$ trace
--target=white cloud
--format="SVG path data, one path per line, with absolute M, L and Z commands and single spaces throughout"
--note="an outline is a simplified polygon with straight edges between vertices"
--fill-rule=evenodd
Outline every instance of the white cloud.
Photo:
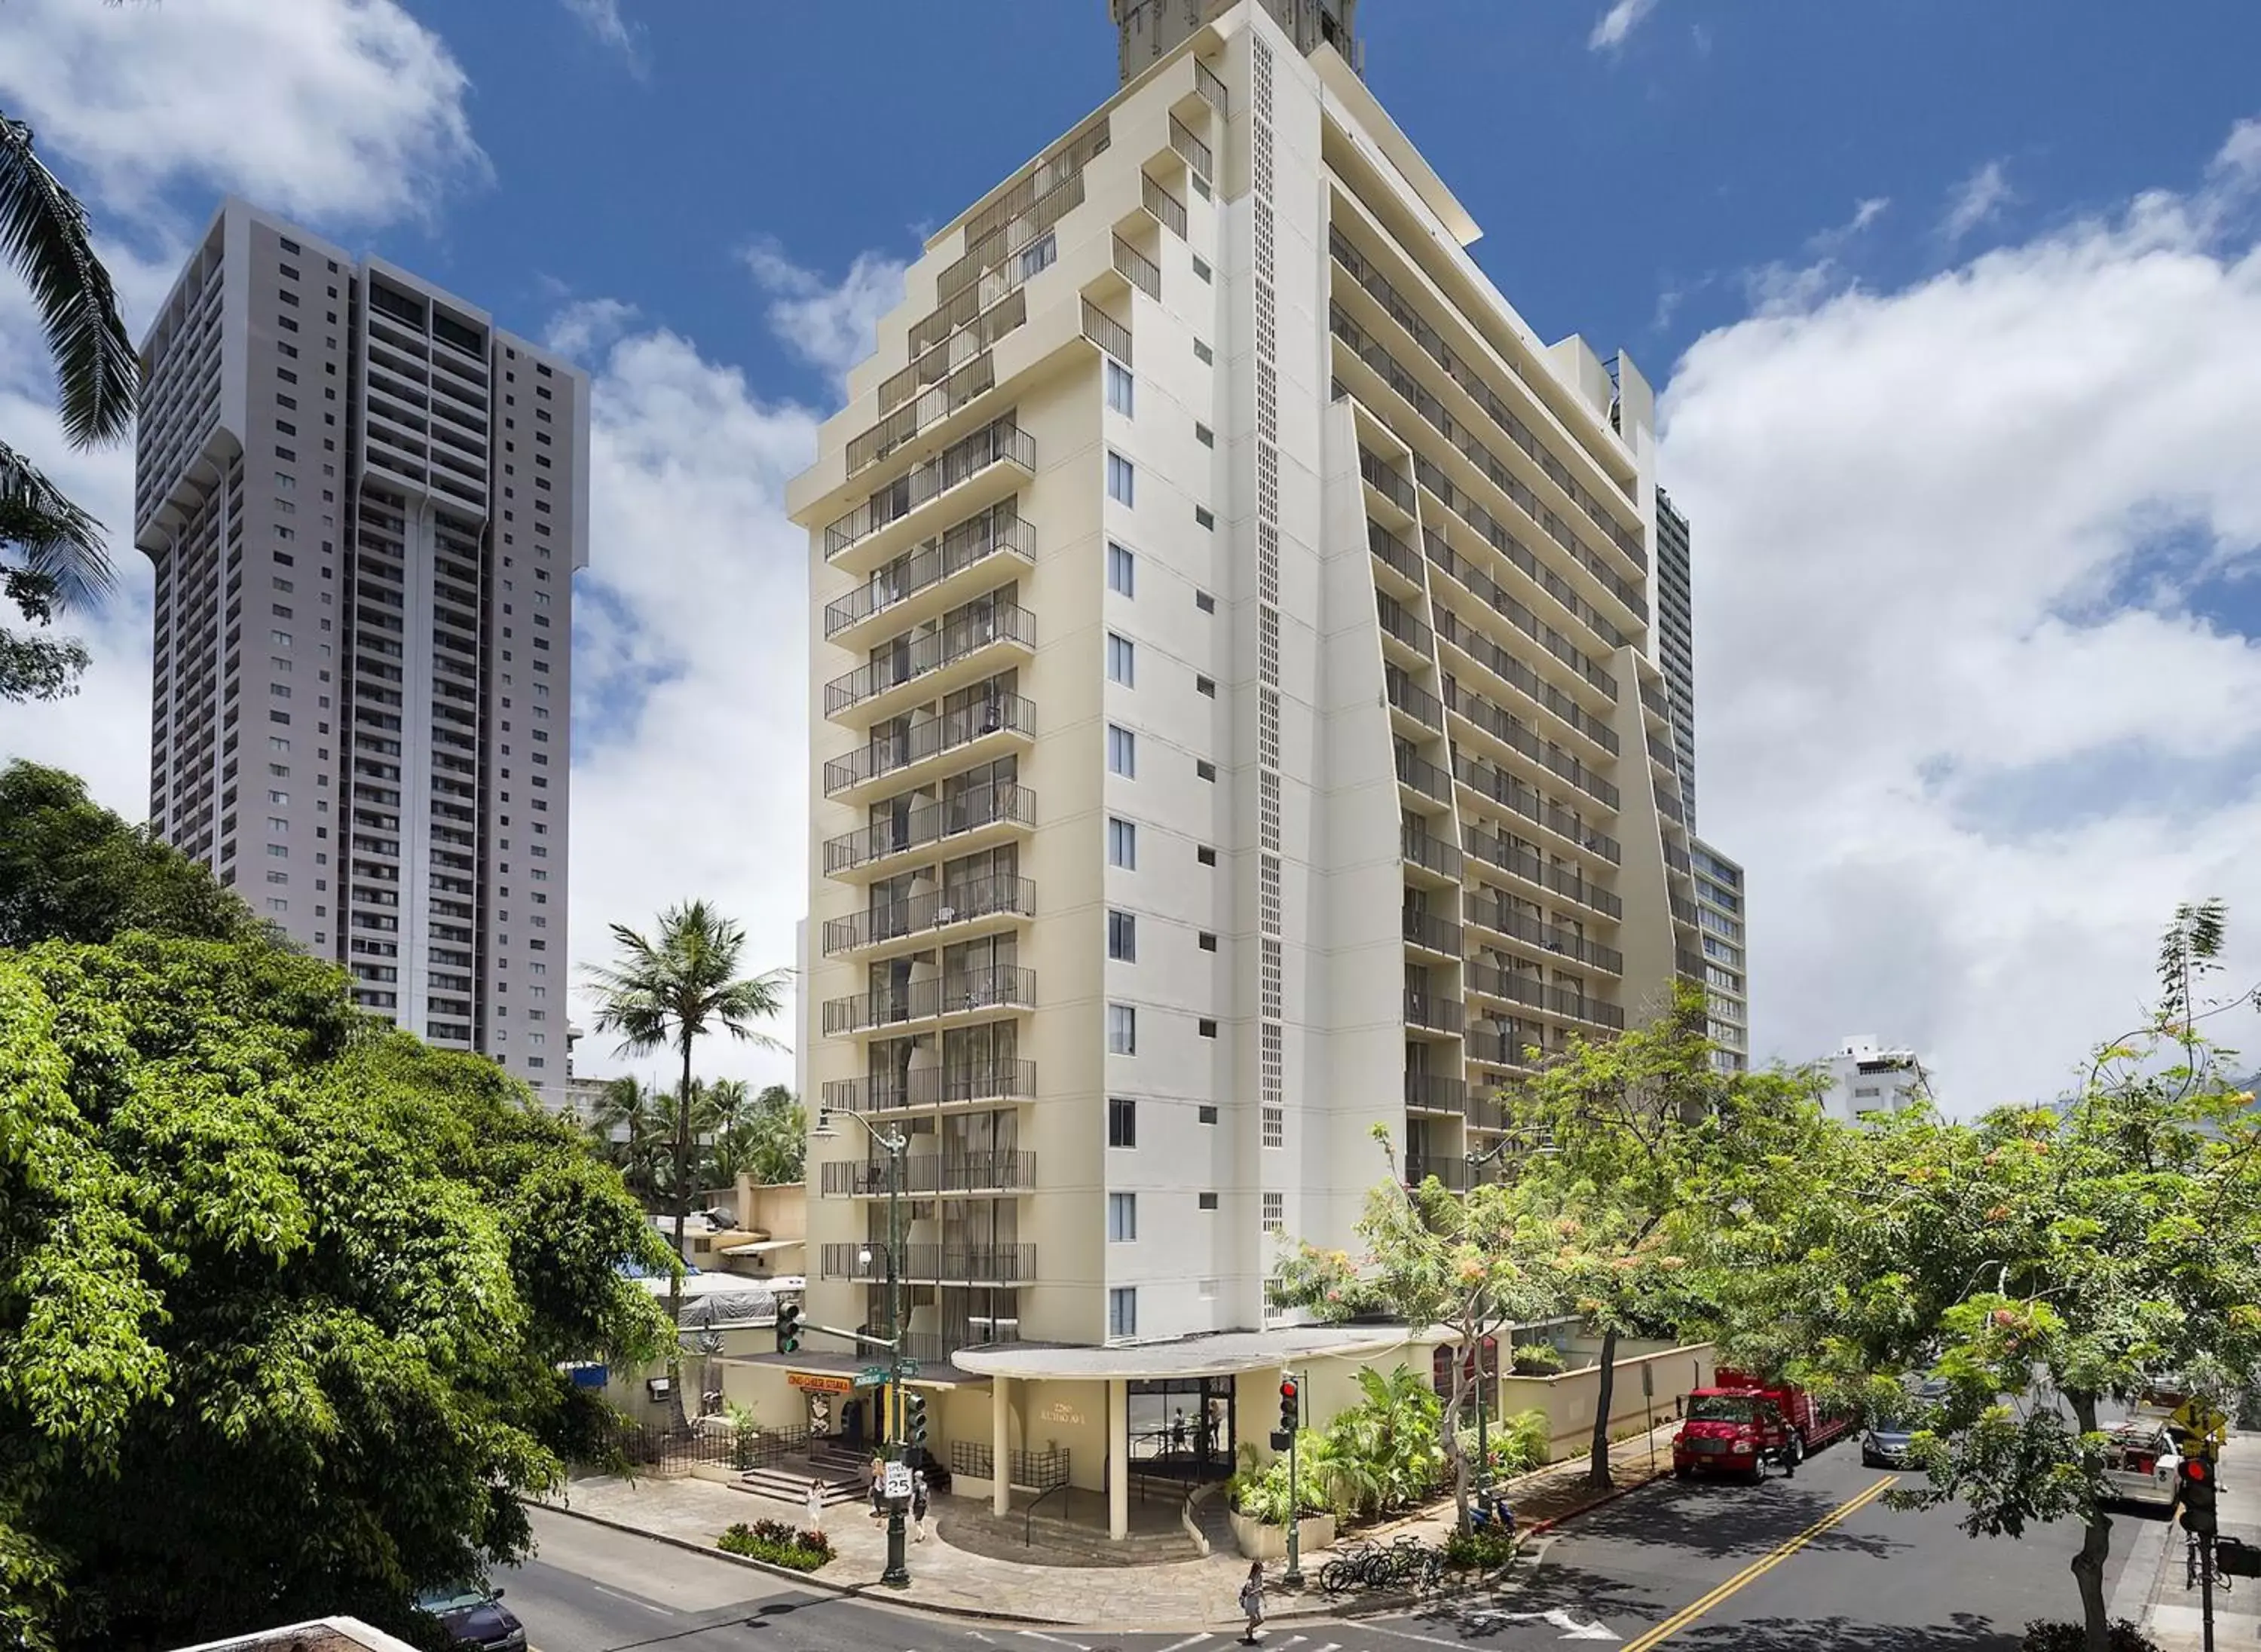
M 1805 1059 L 1858 1030 L 1922 1050 L 1957 1107 L 2058 1092 L 2090 1042 L 2126 1031 L 2148 993 L 2155 935 L 2178 901 L 2219 894 L 2230 900 L 2237 983 L 2261 974 L 2261 645 L 2209 614 L 2193 578 L 2261 566 L 2261 473 L 2250 463 L 2250 432 L 2261 427 L 2261 255 L 2236 195 L 2257 181 L 2242 126 L 2194 190 L 2143 195 L 2114 217 L 2079 223 L 1890 293 L 1780 283 L 1762 313 L 1702 338 L 1679 363 L 1664 396 L 1663 473 L 1696 527 L 1701 820 L 1706 835 L 1750 866 L 1753 994 L 1759 1052 Z
M 1655 8 L 1659 0 L 1616 0 L 1596 23 L 1588 39 L 1589 49 L 1616 51 Z M 1699 47 L 1699 50 L 1709 50 L 1707 37 Z
M 1957 241 L 1972 230 L 1993 218 L 2016 197 L 2008 182 L 2003 162 L 1991 159 L 1950 190 L 1946 211 L 1940 223 L 1940 233 L 1950 243 Z
M 553 316 L 544 334 L 549 347 L 578 359 L 586 358 L 592 350 L 602 350 L 624 333 L 638 314 L 635 305 L 608 298 L 571 302 Z
M 565 7 L 599 43 L 618 53 L 638 77 L 646 73 L 647 66 L 642 49 L 641 32 L 632 27 L 622 16 L 620 0 L 562 0 Z
M 765 316 L 776 337 L 802 360 L 839 378 L 874 348 L 876 321 L 903 298 L 906 263 L 872 251 L 861 252 L 836 285 L 791 259 L 772 241 L 758 240 L 743 249 L 742 256 L 758 285 L 771 296 Z
M 32 122 L 46 151 L 65 157 L 100 205 L 114 214 L 162 217 L 162 192 L 175 184 L 240 192 L 274 209 L 336 222 L 380 222 L 427 214 L 442 186 L 485 169 L 463 105 L 469 80 L 443 43 L 391 0 L 202 0 L 193 4 L 106 5 L 77 0 L 10 0 L 0 37 L 0 97 L 11 115 Z
M 1870 227 L 1891 205 L 1889 197 L 1870 197 L 1857 200 L 1851 216 L 1842 224 L 1818 232 L 1807 240 L 1808 250 L 1825 255 L 1839 252 Z

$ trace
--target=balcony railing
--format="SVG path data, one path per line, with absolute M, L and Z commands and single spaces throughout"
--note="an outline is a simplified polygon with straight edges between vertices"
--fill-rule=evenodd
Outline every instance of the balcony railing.
M 1214 177 L 1214 160 L 1209 146 L 1195 134 L 1175 116 L 1172 114 L 1169 124 L 1169 137 L 1172 148 L 1182 157 L 1195 174 L 1206 180 Z
M 1014 604 L 991 604 L 973 614 L 949 618 L 939 628 L 914 637 L 905 646 L 886 650 L 878 658 L 826 684 L 824 691 L 825 713 L 829 717 L 965 659 L 999 642 L 1011 642 L 1031 650 L 1036 645 L 1036 616 Z
M 1653 788 L 1655 802 L 1665 818 L 1676 823 L 1685 824 L 1685 815 L 1681 804 L 1666 792 L 1662 786 L 1657 786 Z
M 1128 327 L 1107 314 L 1087 298 L 1081 303 L 1081 323 L 1083 334 L 1105 352 L 1126 366 L 1132 363 L 1132 336 Z
M 1620 807 L 1620 794 L 1614 784 L 1589 770 L 1579 759 L 1538 736 L 1536 732 L 1483 697 L 1462 686 L 1449 673 L 1445 677 L 1443 699 L 1448 709 L 1466 718 L 1497 740 L 1539 763 L 1614 811 Z
M 1035 1155 L 1028 1153 L 994 1151 L 957 1155 L 930 1153 L 906 1156 L 901 1192 L 906 1196 L 1024 1189 L 1035 1185 Z M 891 1161 L 881 1160 L 827 1161 L 822 1167 L 822 1192 L 828 1196 L 884 1196 L 891 1192 Z
M 829 524 L 826 530 L 826 556 L 835 557 L 895 520 L 997 463 L 1012 463 L 1033 474 L 1037 464 L 1035 442 L 1008 419 L 991 424 L 913 469 L 894 483 L 874 492 L 867 502 Z
M 987 786 L 912 808 L 900 820 L 886 819 L 826 841 L 823 849 L 827 876 L 856 870 L 865 865 L 1000 823 L 1034 827 L 1037 801 L 1031 789 L 1016 785 Z
M 1161 279 L 1159 267 L 1117 233 L 1113 239 L 1113 267 L 1148 296 L 1159 300 L 1161 295 Z
M 937 296 L 945 301 L 975 287 L 984 276 L 1006 263 L 1085 200 L 1084 174 L 1079 169 L 1052 183 L 1020 210 L 998 221 L 995 227 L 976 238 L 969 233 L 966 254 L 937 274 Z M 983 219 L 1009 204 L 1002 199 L 984 211 Z
M 1142 204 L 1146 211 L 1171 232 L 1184 239 L 1188 232 L 1188 219 L 1185 205 L 1150 176 L 1142 177 Z
M 1033 564 L 1036 535 L 1030 524 L 1016 517 L 999 518 L 986 511 L 917 549 L 893 560 L 848 595 L 828 605 L 824 621 L 827 637 L 867 620 L 993 556 L 1006 553 Z
M 1440 603 L 1432 607 L 1437 635 L 1473 658 L 1496 676 L 1540 704 L 1611 755 L 1619 755 L 1619 744 L 1614 731 L 1562 690 L 1538 676 L 1528 664 L 1510 653 Z
M 1408 1071 L 1404 1075 L 1404 1101 L 1409 1108 L 1459 1114 L 1465 1112 L 1468 1094 L 1466 1082 L 1459 1077 Z
M 1489 607 L 1616 702 L 1619 686 L 1614 676 L 1577 646 L 1576 643 L 1539 616 L 1478 568 L 1460 556 L 1434 528 L 1425 528 L 1425 549 L 1430 560 Z M 1421 484 L 1435 492 L 1439 479 L 1424 472 Z
M 1475 793 L 1506 810 L 1542 827 L 1617 866 L 1621 860 L 1621 845 L 1612 837 L 1583 822 L 1578 817 L 1511 775 L 1464 754 L 1456 755 L 1454 765 L 1454 778 Z
M 1643 705 L 1649 713 L 1659 719 L 1669 722 L 1670 715 L 1667 700 L 1661 687 L 1646 680 L 1639 682 L 1640 697 Z
M 882 382 L 877 395 L 880 412 L 886 414 L 928 386 L 945 381 L 959 366 L 1026 322 L 1026 294 L 1016 285 L 1002 298 L 979 313 L 972 324 L 954 332 L 917 356 L 908 365 Z
M 1700 984 L 1708 983 L 1708 961 L 1700 954 L 1683 949 L 1676 949 L 1676 973 L 1684 979 Z
M 1035 972 L 1017 967 L 999 966 L 951 973 L 827 1001 L 822 1007 L 823 1031 L 826 1037 L 841 1036 L 949 1015 L 998 1009 L 1027 1009 L 1034 1007 L 1036 989 Z
M 845 470 L 851 476 L 882 460 L 915 435 L 996 384 L 994 359 L 985 351 L 972 357 L 944 381 L 885 415 L 878 423 L 850 440 L 845 451 Z
M 1449 804 L 1453 800 L 1452 778 L 1444 769 L 1400 745 L 1396 751 L 1396 772 L 1399 780 L 1422 794 L 1439 801 Z
M 1457 880 L 1461 875 L 1462 861 L 1461 852 L 1456 847 L 1423 831 L 1409 828 L 1401 828 L 1401 855 L 1403 859 L 1445 877 Z
M 1463 954 L 1464 931 L 1461 923 L 1427 913 L 1408 909 L 1403 912 L 1403 935 L 1408 944 L 1458 959 Z
M 1376 591 L 1377 612 L 1382 629 L 1426 659 L 1433 657 L 1432 634 L 1427 625 L 1385 593 Z
M 825 922 L 822 936 L 823 954 L 829 956 L 984 917 L 1003 915 L 1033 916 L 1035 900 L 1034 880 L 1008 877 L 986 877 L 954 883 L 938 891 L 874 905 L 865 911 Z
M 1035 1278 L 1036 1246 L 1032 1244 L 956 1245 L 946 1243 L 908 1243 L 900 1251 L 901 1267 L 892 1276 L 915 1282 L 1017 1284 Z M 883 1282 L 891 1276 L 889 1247 L 883 1242 L 860 1243 L 825 1243 L 821 1251 L 822 1275 L 827 1278 Z
M 1669 867 L 1676 871 L 1693 876 L 1693 864 L 1687 852 L 1668 839 L 1663 843 L 1664 857 Z
M 1545 983 L 1534 975 L 1525 975 L 1471 960 L 1465 966 L 1468 988 L 1470 993 L 1547 1010 L 1619 1030 L 1626 1024 L 1622 1008 L 1584 995 L 1572 988 Z
M 1455 1192 L 1466 1191 L 1468 1182 L 1469 1167 L 1464 1159 L 1446 1155 L 1409 1155 L 1404 1163 L 1404 1174 L 1407 1186 L 1418 1188 L 1424 1181 L 1433 1178 L 1447 1189 Z
M 1195 64 L 1196 92 L 1222 115 L 1229 115 L 1229 93 L 1225 83 L 1205 63 L 1196 58 Z
M 1517 910 L 1497 900 L 1472 893 L 1467 899 L 1465 912 L 1468 923 L 1518 939 L 1606 973 L 1623 975 L 1624 962 L 1621 952 L 1574 934 Z
M 1509 1021 L 1501 1025 L 1473 1027 L 1465 1037 L 1465 1052 L 1468 1060 L 1497 1067 L 1528 1067 L 1535 1063 L 1529 1052 L 1537 1048 L 1540 1057 L 1559 1052 L 1564 1045 L 1559 1038 L 1550 1043 L 1542 1029 L 1521 1022 Z M 1480 1119 L 1472 1103 L 1470 1119 L 1497 1128 L 1501 1123 L 1495 1103 L 1493 1117 Z
M 1395 503 L 1410 518 L 1417 512 L 1417 496 L 1412 484 L 1388 461 L 1362 447 L 1360 450 L 1360 468 L 1362 478 Z
M 1369 548 L 1373 555 L 1417 586 L 1424 581 L 1422 559 L 1410 545 L 1377 523 L 1368 521 Z
M 1455 1035 L 1461 1031 L 1465 1021 L 1461 1001 L 1410 988 L 1403 992 L 1404 1016 L 1409 1025 Z
M 1693 901 L 1677 894 L 1669 894 L 1669 901 L 1673 919 L 1694 927 L 1700 923 L 1697 906 Z
M 1035 735 L 1035 706 L 1022 696 L 1002 694 L 916 723 L 902 734 L 875 736 L 865 748 L 844 758 L 827 762 L 823 784 L 828 797 L 995 733 L 1008 731 L 1028 736 Z
M 1444 731 L 1443 703 L 1433 694 L 1414 684 L 1401 670 L 1392 667 L 1385 671 L 1387 698 L 1391 706 L 1404 712 L 1424 726 L 1438 733 Z
M 1622 918 L 1623 902 L 1615 894 L 1585 880 L 1576 871 L 1546 864 L 1538 855 L 1498 835 L 1476 828 L 1463 830 L 1466 851 L 1478 860 L 1559 894 L 1615 920 Z
M 1036 1068 L 1033 1061 L 998 1061 L 915 1068 L 900 1075 L 827 1081 L 822 1088 L 822 1104 L 831 1110 L 874 1113 L 930 1106 L 1034 1099 L 1036 1093 Z

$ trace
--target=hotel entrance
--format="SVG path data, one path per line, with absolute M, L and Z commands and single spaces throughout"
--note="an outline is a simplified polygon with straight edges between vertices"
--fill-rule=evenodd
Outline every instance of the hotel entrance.
M 1226 1478 L 1233 1472 L 1237 1433 L 1234 1379 L 1229 1375 L 1129 1381 L 1127 1384 L 1127 1414 L 1130 1457 L 1133 1474 L 1195 1483 Z

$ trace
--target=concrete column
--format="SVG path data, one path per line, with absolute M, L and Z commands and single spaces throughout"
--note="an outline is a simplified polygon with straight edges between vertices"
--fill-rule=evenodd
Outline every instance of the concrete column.
M 1009 1513 L 1009 1379 L 1001 1375 L 992 1376 L 993 1512 L 1001 1518 Z
M 1108 1481 L 1109 1502 L 1109 1535 L 1113 1541 L 1123 1541 L 1128 1537 L 1130 1460 L 1127 1419 L 1127 1380 L 1111 1378 L 1108 1383 Z

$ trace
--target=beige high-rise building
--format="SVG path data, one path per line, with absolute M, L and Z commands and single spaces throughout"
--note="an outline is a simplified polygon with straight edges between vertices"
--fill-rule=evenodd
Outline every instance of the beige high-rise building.
M 1136 1434 L 1140 1387 L 1174 1369 L 1177 1339 L 1253 1332 L 1241 1366 L 1186 1342 L 1183 1369 L 1253 1370 L 1279 1318 L 1265 1304 L 1283 1245 L 1348 1243 L 1366 1192 L 1387 1174 L 1381 1126 L 1403 1174 L 1463 1184 L 1467 1155 L 1499 1139 L 1491 1095 L 1534 1051 L 1638 1022 L 1664 1001 L 1676 973 L 1702 973 L 1687 841 L 1656 644 L 1654 443 L 1648 384 L 1626 357 L 1605 363 L 1582 339 L 1542 343 L 1463 251 L 1478 231 L 1325 33 L 1300 42 L 1279 16 L 1344 19 L 1346 7 L 1118 2 L 1126 83 L 1096 111 L 941 229 L 908 277 L 790 508 L 812 536 L 813 929 L 804 999 L 811 1107 L 908 1133 L 909 1350 L 1006 1379 L 1116 1381 L 1115 1397 L 1091 1407 Z M 809 1318 L 885 1330 L 887 1172 L 853 1120 L 811 1148 Z M 1018 1341 L 1074 1345 L 1105 1355 L 1017 1364 L 969 1345 Z M 997 1451 L 1013 1429 L 1043 1430 L 997 1399 Z
M 572 574 L 588 561 L 588 390 L 585 374 L 559 356 L 495 327 L 486 312 L 381 259 L 361 259 L 247 203 L 227 199 L 190 257 L 144 341 L 136 468 L 135 541 L 155 569 L 150 817 L 159 835 L 196 857 L 305 948 L 350 970 L 356 1001 L 440 1045 L 483 1051 L 555 1098 L 567 1079 L 567 898 Z

